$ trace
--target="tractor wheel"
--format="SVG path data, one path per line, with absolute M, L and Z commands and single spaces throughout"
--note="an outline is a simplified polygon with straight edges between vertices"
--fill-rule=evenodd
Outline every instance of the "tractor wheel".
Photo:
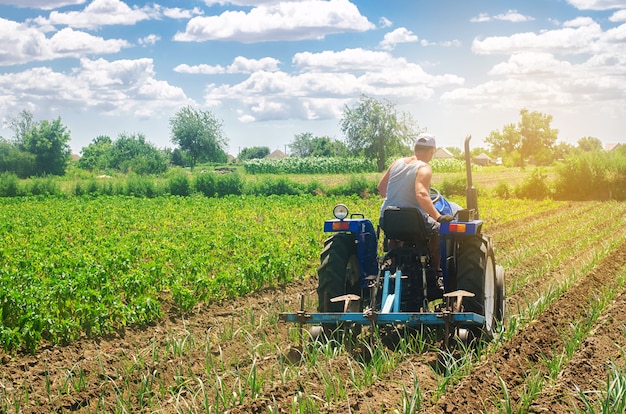
M 333 298 L 347 294 L 361 295 L 360 282 L 360 277 L 355 236 L 347 233 L 335 233 L 325 241 L 323 250 L 320 256 L 320 265 L 318 269 L 318 312 L 344 312 L 344 302 L 330 302 Z M 344 330 L 343 326 L 335 324 L 323 324 L 324 331 L 330 337 L 338 338 Z M 351 328 L 349 337 L 358 335 L 360 324 Z M 361 304 L 352 303 L 350 307 L 358 307 L 357 311 L 361 310 Z
M 344 306 L 344 302 L 331 302 L 330 299 L 350 293 L 360 295 L 360 278 L 357 254 L 357 249 L 354 235 L 346 233 L 335 233 L 325 241 L 323 250 L 320 256 L 320 265 L 318 268 L 318 312 L 343 312 Z
M 504 311 L 498 304 L 498 285 L 494 255 L 490 240 L 482 237 L 469 237 L 459 243 L 457 266 L 458 266 L 457 279 L 457 288 L 474 293 L 474 297 L 464 299 L 463 303 L 465 312 L 473 312 L 485 317 L 484 325 L 478 330 L 473 330 L 478 336 L 482 336 L 486 339 L 492 339 L 497 327 L 497 323 Z M 503 276 L 502 279 L 502 290 L 503 288 Z

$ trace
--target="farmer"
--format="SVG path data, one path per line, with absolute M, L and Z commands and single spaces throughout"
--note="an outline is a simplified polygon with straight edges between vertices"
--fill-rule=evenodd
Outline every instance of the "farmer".
M 423 132 L 416 139 L 414 146 L 414 155 L 396 160 L 391 165 L 385 172 L 378 185 L 378 190 L 385 199 L 381 207 L 380 215 L 381 219 L 385 209 L 389 206 L 394 206 L 402 208 L 411 207 L 419 209 L 424 218 L 426 229 L 430 237 L 431 266 L 435 269 L 440 271 L 439 227 L 441 222 L 453 220 L 453 216 L 440 214 L 435 207 L 430 197 L 430 187 L 432 175 L 432 169 L 429 164 L 436 150 L 435 136 Z

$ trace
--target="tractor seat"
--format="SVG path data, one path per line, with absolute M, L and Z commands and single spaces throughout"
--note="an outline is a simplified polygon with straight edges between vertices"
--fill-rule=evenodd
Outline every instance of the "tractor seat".
M 427 245 L 429 238 L 427 233 L 423 215 L 419 209 L 415 208 L 401 208 L 393 206 L 389 206 L 383 211 L 383 215 L 380 221 L 380 226 L 384 232 L 386 239 L 403 241 L 405 244 L 419 246 Z

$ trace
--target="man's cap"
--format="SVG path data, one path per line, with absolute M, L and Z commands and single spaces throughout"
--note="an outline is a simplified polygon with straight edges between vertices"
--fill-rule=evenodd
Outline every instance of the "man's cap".
M 417 147 L 417 146 L 430 147 L 436 148 L 436 145 L 435 138 L 433 135 L 426 133 L 422 133 L 416 138 L 414 146 Z

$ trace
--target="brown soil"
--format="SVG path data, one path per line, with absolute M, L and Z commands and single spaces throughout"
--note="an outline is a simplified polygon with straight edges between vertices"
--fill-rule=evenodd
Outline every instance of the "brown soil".
M 626 306 L 626 288 L 618 283 L 618 275 L 623 275 L 626 267 L 626 247 L 624 229 L 602 242 L 592 243 L 583 251 L 572 251 L 570 259 L 527 285 L 537 296 L 547 291 L 550 282 L 561 280 L 591 257 L 599 254 L 600 260 L 542 312 L 509 339 L 493 346 L 453 384 L 438 393 L 441 343 L 437 338 L 425 352 L 404 356 L 400 363 L 369 385 L 358 388 L 351 385 L 349 371 L 362 360 L 345 352 L 317 363 L 340 375 L 338 381 L 345 383 L 345 397 L 328 398 L 319 372 L 304 369 L 299 373 L 283 376 L 291 367 L 284 359 L 284 353 L 295 341 L 296 326 L 274 322 L 277 312 L 298 310 L 301 294 L 315 298 L 316 277 L 221 303 L 199 306 L 190 314 L 183 316 L 164 299 L 165 316 L 152 326 L 128 329 L 106 338 L 84 338 L 66 346 L 44 346 L 34 355 L 9 355 L 0 353 L 0 413 L 83 412 L 172 412 L 290 413 L 295 399 L 306 394 L 323 413 L 343 412 L 362 413 L 406 412 L 402 406 L 403 396 L 411 395 L 417 383 L 422 393 L 421 413 L 469 413 L 498 412 L 505 402 L 511 403 L 514 412 L 572 412 L 581 405 L 578 391 L 604 390 L 610 360 L 620 367 L 624 366 Z M 551 379 L 543 360 L 563 352 L 565 337 L 572 323 L 588 317 L 589 304 L 604 288 L 616 291 L 615 299 L 593 325 L 590 333 L 563 366 L 558 377 Z M 231 391 L 244 382 L 251 367 L 266 380 L 255 396 L 245 395 L 238 405 L 224 409 L 215 398 L 219 386 Z M 514 222 L 490 229 L 500 253 L 507 254 L 518 248 L 507 236 L 507 227 L 516 226 Z M 544 384 L 526 408 L 522 406 L 529 378 L 542 378 Z M 528 293 L 521 291 L 509 296 L 508 303 L 518 310 Z M 525 223 L 536 221 L 549 223 L 555 218 L 555 211 L 525 219 Z M 517 268 L 507 270 L 507 280 L 519 277 L 528 265 L 523 263 Z M 566 210 L 574 215 L 588 212 L 588 207 L 571 204 Z M 602 250 L 613 240 L 615 248 Z M 612 220 L 623 220 L 617 211 Z M 558 231 L 546 225 L 544 232 Z M 497 243 L 499 234 L 503 240 L 502 246 Z M 223 373 L 216 379 L 214 372 Z

